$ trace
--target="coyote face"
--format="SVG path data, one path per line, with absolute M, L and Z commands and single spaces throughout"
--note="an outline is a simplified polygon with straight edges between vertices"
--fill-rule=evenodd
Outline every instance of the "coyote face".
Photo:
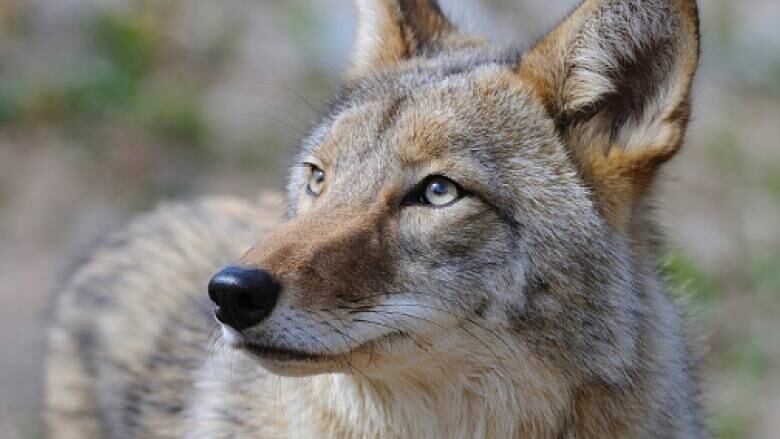
M 285 376 L 358 370 L 365 374 L 404 373 L 434 364 L 534 361 L 582 380 L 598 376 L 613 383 L 622 380 L 639 347 L 640 317 L 649 308 L 640 291 L 653 282 L 646 267 L 653 253 L 647 203 L 655 172 L 680 147 L 689 114 L 689 91 L 698 56 L 698 33 L 694 1 L 585 0 L 560 26 L 525 53 L 492 49 L 477 39 L 460 34 L 432 1 L 366 1 L 359 2 L 360 22 L 355 60 L 343 87 L 303 147 L 288 181 L 289 220 L 212 279 L 209 288 L 227 341 L 255 355 L 263 366 Z

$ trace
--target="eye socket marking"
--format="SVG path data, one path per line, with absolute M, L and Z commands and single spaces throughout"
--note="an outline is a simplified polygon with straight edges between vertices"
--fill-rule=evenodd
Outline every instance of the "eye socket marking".
M 402 205 L 420 205 L 434 207 L 444 207 L 453 204 L 466 195 L 460 186 L 450 179 L 439 175 L 435 175 L 426 178 L 423 182 L 410 191 L 404 198 Z
M 310 171 L 307 183 L 306 189 L 308 194 L 312 196 L 319 196 L 322 192 L 324 188 L 325 184 L 325 179 L 326 175 L 324 171 L 316 165 L 309 163 L 305 164 L 309 167 Z

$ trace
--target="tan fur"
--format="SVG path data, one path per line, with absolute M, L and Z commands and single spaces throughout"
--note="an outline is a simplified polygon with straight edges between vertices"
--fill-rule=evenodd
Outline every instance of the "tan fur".
M 679 14 L 682 32 L 670 42 L 678 60 L 670 67 L 674 80 L 668 81 L 671 87 L 659 95 L 656 101 L 649 103 L 645 118 L 635 126 L 626 127 L 615 140 L 604 127 L 608 122 L 598 113 L 589 121 L 567 131 L 567 142 L 573 145 L 572 152 L 582 169 L 585 178 L 593 184 L 603 212 L 616 227 L 625 229 L 629 222 L 633 201 L 642 198 L 650 185 L 656 168 L 674 155 L 681 146 L 690 111 L 690 94 L 691 84 L 698 62 L 699 47 L 698 32 L 698 17 L 695 3 L 683 0 L 672 2 L 672 11 Z M 605 36 L 592 25 L 612 2 L 608 0 L 583 2 L 566 21 L 525 55 L 518 72 L 522 79 L 531 85 L 539 98 L 556 118 L 564 119 L 597 103 L 603 96 L 616 91 L 609 77 L 618 67 L 599 55 L 602 47 Z M 635 41 L 648 37 L 643 35 L 630 35 Z M 627 44 L 642 45 L 641 41 Z M 616 32 L 628 32 L 621 29 Z
M 484 44 L 481 39 L 457 33 L 453 25 L 441 12 L 434 0 L 403 0 L 399 2 L 394 0 L 357 0 L 358 17 L 358 29 L 352 65 L 346 76 L 353 79 L 380 72 L 393 67 L 403 60 L 416 56 L 417 52 L 425 50 L 426 46 L 436 48 L 445 46 L 462 48 L 471 47 L 478 47 Z
M 659 167 L 681 147 L 690 111 L 690 88 L 698 57 L 697 11 L 694 0 L 585 0 L 566 20 L 525 54 L 494 49 L 457 31 L 430 0 L 359 0 L 360 21 L 353 67 L 330 109 L 306 141 L 288 180 L 288 219 L 279 225 L 263 219 L 278 205 L 215 200 L 163 209 L 136 222 L 96 254 L 65 286 L 52 336 L 47 378 L 47 422 L 51 436 L 64 437 L 522 438 L 707 437 L 699 402 L 696 364 L 680 311 L 666 293 L 657 268 L 657 240 L 650 199 Z M 265 271 L 281 291 L 270 313 L 248 327 L 220 324 L 223 342 L 209 347 L 212 310 L 204 288 L 210 275 L 229 263 Z M 426 196 L 429 182 L 448 178 L 460 193 L 450 203 L 434 206 Z M 307 185 L 318 169 L 325 177 L 317 193 Z

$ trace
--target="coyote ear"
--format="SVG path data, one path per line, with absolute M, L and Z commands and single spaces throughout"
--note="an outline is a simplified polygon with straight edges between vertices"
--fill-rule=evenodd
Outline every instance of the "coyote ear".
M 358 26 L 356 46 L 353 57 L 352 67 L 348 73 L 349 77 L 358 77 L 377 72 L 396 64 L 402 60 L 414 57 L 426 51 L 434 51 L 442 47 L 447 37 L 455 33 L 454 27 L 444 15 L 435 0 L 356 0 L 358 15 Z
M 690 113 L 690 87 L 698 63 L 699 47 L 698 13 L 695 0 L 584 0 L 574 12 L 524 56 L 518 71 L 522 80 L 531 86 L 557 124 L 571 155 L 594 190 L 599 206 L 608 219 L 622 225 L 630 218 L 631 208 L 648 188 L 658 166 L 672 157 L 681 146 Z

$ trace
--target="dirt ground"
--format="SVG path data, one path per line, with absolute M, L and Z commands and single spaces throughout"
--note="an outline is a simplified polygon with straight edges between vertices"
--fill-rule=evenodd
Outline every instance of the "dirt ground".
M 286 167 L 298 141 L 335 86 L 348 54 L 355 17 L 350 0 L 228 1 L 192 0 L 0 0 L 0 428 L 3 437 L 33 438 L 39 435 L 38 411 L 45 328 L 57 286 L 97 239 L 161 200 L 190 198 L 207 194 L 233 194 L 252 198 L 263 189 L 281 189 Z M 674 290 L 689 297 L 707 352 L 707 403 L 713 415 L 713 429 L 720 438 L 780 438 L 780 275 L 780 27 L 780 4 L 775 0 L 702 0 L 704 51 L 695 97 L 696 114 L 684 152 L 665 170 L 659 215 L 669 237 L 668 272 Z M 442 0 L 454 20 L 499 42 L 528 41 L 548 29 L 576 0 Z

